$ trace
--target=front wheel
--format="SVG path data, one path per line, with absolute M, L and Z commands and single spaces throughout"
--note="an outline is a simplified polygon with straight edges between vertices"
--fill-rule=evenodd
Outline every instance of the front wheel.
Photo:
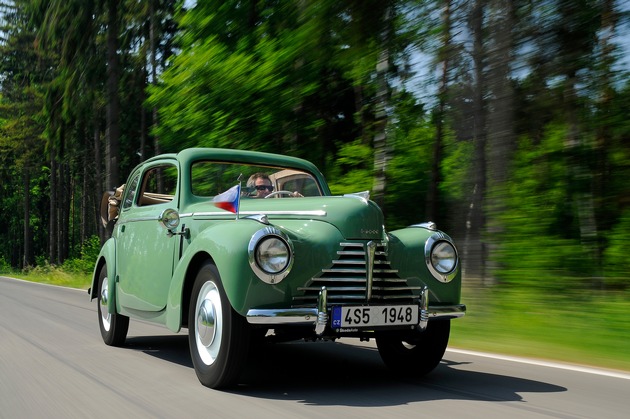
M 450 320 L 429 321 L 427 329 L 420 333 L 415 332 L 405 336 L 383 335 L 376 338 L 377 347 L 380 355 L 386 365 L 395 372 L 401 375 L 419 377 L 428 373 L 437 367 L 443 356 L 448 343 L 450 331 Z
M 205 386 L 212 388 L 227 387 L 236 383 L 246 359 L 248 352 L 250 337 L 249 329 L 245 319 L 232 309 L 224 289 L 216 266 L 207 261 L 200 269 L 194 282 L 188 320 L 190 350 L 193 363 L 199 381 Z
M 115 312 L 111 313 L 108 308 L 108 302 L 112 295 L 109 285 L 107 274 L 107 265 L 103 264 L 99 274 L 98 291 L 98 296 L 97 300 L 99 324 L 101 335 L 105 344 L 112 346 L 121 346 L 125 341 L 129 325 L 129 318 Z

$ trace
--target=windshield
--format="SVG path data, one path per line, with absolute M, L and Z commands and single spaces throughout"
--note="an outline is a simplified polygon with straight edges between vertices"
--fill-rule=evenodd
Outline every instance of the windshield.
M 321 189 L 316 180 L 310 173 L 289 168 L 264 166 L 238 163 L 230 163 L 210 161 L 198 161 L 193 164 L 191 169 L 192 193 L 197 196 L 204 197 L 212 197 L 224 192 L 241 181 L 241 196 L 247 198 L 256 198 L 265 197 L 273 192 L 286 191 L 298 194 L 305 197 L 322 195 Z

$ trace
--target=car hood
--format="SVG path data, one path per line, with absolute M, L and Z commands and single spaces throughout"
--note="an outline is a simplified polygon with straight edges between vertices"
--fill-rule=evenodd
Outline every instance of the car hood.
M 382 211 L 374 202 L 359 197 L 349 196 L 331 196 L 323 197 L 284 198 L 274 199 L 242 199 L 240 205 L 239 218 L 260 215 L 266 215 L 271 224 L 282 224 L 282 220 L 315 220 L 328 223 L 336 227 L 346 239 L 382 239 L 384 235 L 384 219 Z M 195 216 L 210 215 L 217 216 L 223 214 L 231 219 L 234 215 L 206 203 L 194 205 L 192 209 Z

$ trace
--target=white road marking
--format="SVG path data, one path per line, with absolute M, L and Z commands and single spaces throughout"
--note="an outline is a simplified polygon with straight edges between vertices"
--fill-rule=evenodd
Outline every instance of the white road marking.
M 630 374 L 617 371 L 586 367 L 575 365 L 546 361 L 510 356 L 488 353 L 465 350 L 448 348 L 447 352 L 462 354 L 495 359 L 513 362 L 546 367 L 573 371 L 623 379 L 630 380 Z

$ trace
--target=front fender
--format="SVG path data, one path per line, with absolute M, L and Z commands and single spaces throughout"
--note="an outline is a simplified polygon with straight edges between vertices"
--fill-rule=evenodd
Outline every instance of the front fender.
M 111 238 L 105 242 L 99 253 L 92 277 L 92 282 L 90 296 L 90 300 L 96 298 L 98 293 L 98 282 L 100 271 L 103 265 L 106 264 L 107 268 L 108 288 L 109 286 L 108 310 L 111 314 L 116 312 L 115 282 L 116 272 L 116 252 L 115 239 Z
M 248 261 L 247 246 L 253 234 L 264 226 L 256 221 L 244 219 L 240 219 L 232 223 L 220 224 L 206 229 L 196 236 L 187 248 L 175 268 L 168 294 L 166 313 L 166 325 L 172 332 L 179 332 L 182 323 L 183 293 L 187 280 L 193 281 L 198 260 L 212 259 L 220 273 L 224 288 L 232 307 L 237 311 L 242 312 L 249 283 L 256 280 Z
M 389 238 L 390 260 L 393 268 L 397 269 L 400 276 L 421 285 L 427 285 L 431 293 L 431 301 L 447 304 L 458 304 L 461 299 L 461 265 L 458 266 L 452 280 L 446 283 L 437 279 L 428 269 L 425 251 L 425 245 L 432 238 L 438 238 L 446 240 L 454 244 L 452 239 L 443 232 L 414 227 L 410 227 L 390 232 L 388 236 Z

